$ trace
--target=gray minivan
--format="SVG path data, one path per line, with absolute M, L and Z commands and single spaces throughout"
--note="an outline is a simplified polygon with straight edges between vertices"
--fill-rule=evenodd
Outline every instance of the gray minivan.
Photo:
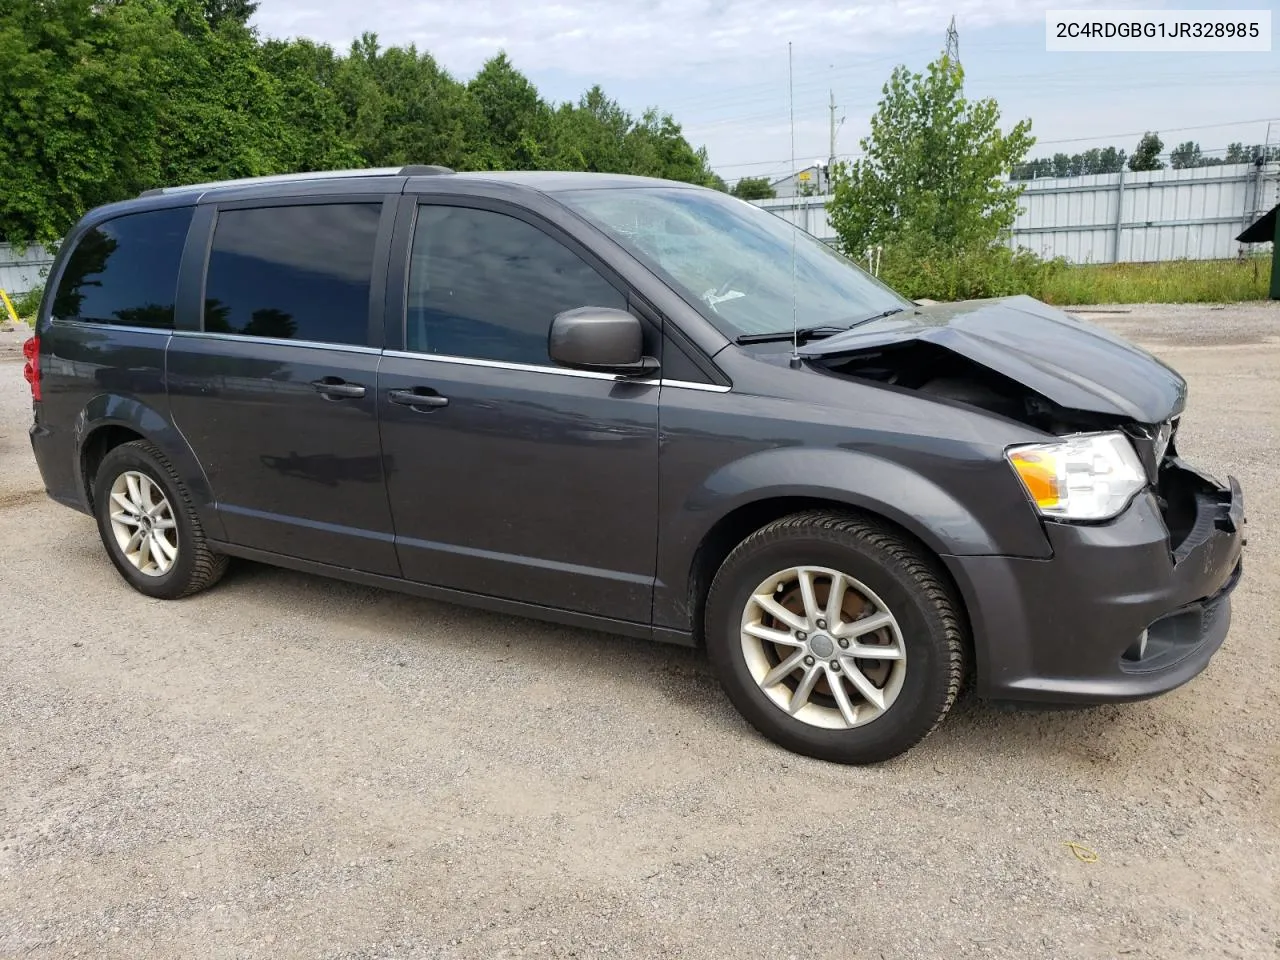
M 796 752 L 847 763 L 877 762 L 906 751 L 938 725 L 967 681 L 981 697 L 1057 704 L 1139 700 L 1174 688 L 1198 675 L 1225 638 L 1241 562 L 1243 507 L 1240 486 L 1199 473 L 1176 453 L 1186 381 L 1140 348 L 1028 297 L 918 307 L 822 243 L 766 211 L 712 190 L 652 179 L 585 173 L 457 173 L 432 166 L 273 177 L 162 189 L 89 212 L 61 245 L 26 358 L 34 411 L 31 442 L 50 497 L 95 517 L 107 553 L 127 583 L 150 597 L 181 598 L 216 583 L 232 556 L 558 622 L 704 647 L 730 699 L 761 733 Z

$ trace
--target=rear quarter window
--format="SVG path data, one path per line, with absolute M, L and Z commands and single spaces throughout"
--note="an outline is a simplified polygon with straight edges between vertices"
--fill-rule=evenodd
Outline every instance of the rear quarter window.
M 193 211 L 189 206 L 124 215 L 99 224 L 80 236 L 59 281 L 52 308 L 53 319 L 122 326 L 173 329 L 179 263 Z

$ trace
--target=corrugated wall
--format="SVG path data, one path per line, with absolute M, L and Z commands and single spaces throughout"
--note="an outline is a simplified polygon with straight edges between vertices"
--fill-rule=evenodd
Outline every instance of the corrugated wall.
M 13 298 L 43 284 L 44 272 L 52 263 L 53 258 L 51 253 L 42 247 L 36 246 L 28 247 L 24 254 L 20 255 L 12 245 L 0 243 L 0 289 L 4 289 Z
M 1062 257 L 1074 262 L 1134 262 L 1184 259 L 1220 259 L 1238 256 L 1242 247 L 1233 238 L 1251 222 L 1280 201 L 1280 164 L 1270 163 L 1262 171 L 1250 164 L 1076 177 L 1028 181 L 1020 202 L 1023 211 L 1015 222 L 1011 245 L 1025 247 L 1047 258 Z M 759 205 L 799 225 L 825 241 L 835 240 L 825 209 L 827 196 L 756 201 Z

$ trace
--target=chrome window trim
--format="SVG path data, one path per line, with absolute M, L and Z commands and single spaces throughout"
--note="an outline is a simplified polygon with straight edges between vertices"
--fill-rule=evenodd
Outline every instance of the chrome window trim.
M 449 355 L 429 354 L 396 350 L 385 350 L 383 355 L 402 359 L 421 360 L 515 371 L 621 382 L 638 383 L 727 394 L 732 388 L 725 386 L 661 378 L 657 379 L 637 379 L 611 373 L 581 370 L 545 365 L 526 364 Z
M 144 333 L 169 336 L 176 332 L 170 327 L 150 327 L 131 325 L 104 323 L 106 322 L 50 317 L 50 323 L 54 325 L 61 325 L 85 329 L 121 331 L 135 333 Z
M 379 348 L 369 346 L 365 344 L 344 344 L 300 339 L 267 337 L 260 336 L 206 331 L 176 330 L 171 332 L 174 336 L 206 338 L 223 341 L 282 345 L 334 351 L 362 353 L 376 355 L 382 352 Z
M 723 385 L 666 379 L 662 379 L 659 381 L 662 386 L 699 391 L 715 393 L 727 393 L 731 391 L 732 387 Z
M 551 374 L 591 379 L 620 381 L 628 379 L 612 373 L 571 369 L 546 365 L 537 365 L 446 355 L 394 350 L 384 350 L 384 355 L 397 358 L 430 361 L 534 373 Z

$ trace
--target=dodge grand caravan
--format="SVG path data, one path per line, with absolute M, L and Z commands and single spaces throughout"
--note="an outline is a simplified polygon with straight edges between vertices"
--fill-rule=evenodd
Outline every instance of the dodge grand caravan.
M 761 733 L 790 749 L 832 761 L 872 763 L 904 752 L 938 726 L 965 682 L 984 698 L 1064 703 L 1142 700 L 1192 680 L 1224 641 L 1241 564 L 1243 495 L 1187 464 L 1176 451 L 1187 386 L 1176 372 L 1127 342 L 1028 297 L 917 307 L 808 234 L 766 211 L 711 190 L 658 180 L 580 173 L 458 173 L 431 166 L 264 178 L 162 189 L 88 213 L 61 245 L 26 358 L 35 414 L 30 439 L 50 497 L 95 517 L 107 554 L 127 583 L 150 597 L 180 598 L 215 584 L 231 556 L 599 630 L 703 646 L 729 698 Z

